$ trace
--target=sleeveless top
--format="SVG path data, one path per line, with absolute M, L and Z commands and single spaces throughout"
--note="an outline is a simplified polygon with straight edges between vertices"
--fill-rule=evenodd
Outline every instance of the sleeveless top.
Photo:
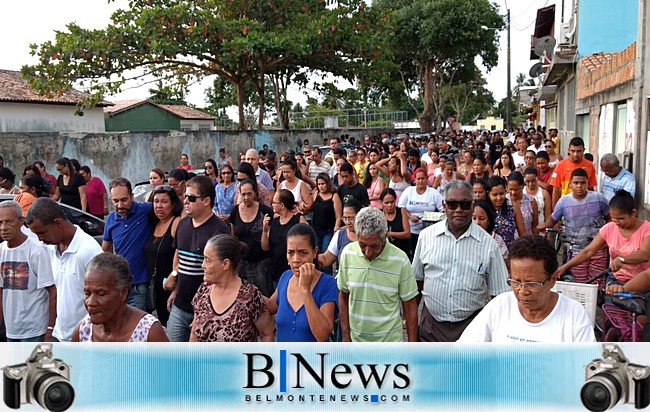
M 378 178 L 371 182 L 370 188 L 367 188 L 369 198 L 371 196 L 376 196 L 380 195 L 382 190 L 380 184 L 381 177 L 376 177 Z M 382 206 L 381 200 L 377 199 L 375 200 L 371 200 L 370 202 L 370 206 L 381 210 Z
M 389 231 L 396 232 L 403 232 L 405 228 L 403 227 L 402 220 L 401 208 L 396 206 L 396 211 L 393 220 L 387 220 L 388 226 Z M 408 255 L 410 255 L 410 239 L 396 239 L 391 237 L 389 239 L 390 243 L 397 247 Z
M 456 180 L 456 172 L 454 171 L 450 180 L 446 180 L 445 176 L 443 173 L 442 175 L 440 184 L 437 189 L 439 193 L 443 194 L 445 188 L 451 181 Z
M 397 197 L 396 200 L 396 204 L 403 191 L 408 187 L 411 185 L 404 180 L 400 182 L 395 182 L 391 179 L 390 178 L 388 187 L 392 189 L 396 192 Z
M 155 274 L 158 275 L 167 276 L 173 269 L 173 261 L 175 250 L 172 246 L 174 239 L 171 234 L 172 227 L 174 222 L 179 217 L 174 217 L 168 227 L 165 233 L 160 237 L 151 236 L 145 243 L 144 248 L 147 264 L 149 277 L 151 277 Z
M 287 187 L 286 180 L 281 182 L 280 187 L 280 189 L 285 189 L 289 190 L 293 194 L 294 198 L 296 204 L 302 202 L 301 192 L 301 188 L 302 184 L 306 184 L 300 179 L 298 179 L 298 182 L 292 190 Z
M 544 211 L 545 206 L 545 202 L 543 194 L 543 190 L 542 188 L 538 186 L 538 189 L 536 193 L 533 197 L 536 199 L 538 206 L 538 224 L 542 224 L 545 220 Z M 531 196 L 533 195 L 528 195 Z
M 280 218 L 272 218 L 270 222 L 269 242 L 271 261 L 272 264 L 270 270 L 273 280 L 278 280 L 284 271 L 288 268 L 287 253 L 287 233 L 292 227 L 300 222 L 300 215 L 293 215 L 286 224 L 280 224 Z
M 323 200 L 319 193 L 314 201 L 312 209 L 313 213 L 312 218 L 312 224 L 315 229 L 326 229 L 333 230 L 336 220 L 333 201 L 333 196 L 327 200 Z
M 149 314 L 145 314 L 140 320 L 133 331 L 128 342 L 147 342 L 149 332 L 154 323 L 158 322 L 157 318 Z M 79 323 L 79 342 L 93 342 L 92 333 L 92 324 L 90 320 L 90 315 L 86 315 Z
M 230 158 L 231 157 L 227 156 L 223 159 L 219 158 L 216 163 L 217 163 L 217 169 L 220 171 L 223 166 L 231 164 L 230 163 Z
M 532 201 L 535 197 L 522 193 L 521 210 L 522 215 L 526 232 L 526 235 L 532 235 L 533 211 L 532 205 Z M 510 195 L 507 193 L 506 197 L 509 203 L 510 201 Z
M 495 211 L 495 228 L 494 233 L 500 235 L 508 248 L 508 250 L 511 244 L 518 236 L 516 225 L 514 209 L 509 199 L 505 199 L 506 204 L 505 211 L 501 208 Z

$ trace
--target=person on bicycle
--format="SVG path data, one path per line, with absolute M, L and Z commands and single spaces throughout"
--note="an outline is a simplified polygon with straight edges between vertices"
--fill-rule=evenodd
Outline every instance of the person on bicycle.
M 474 342 L 520 343 L 533 342 L 553 343 L 560 342 L 595 342 L 595 336 L 592 323 L 584 307 L 577 301 L 552 291 L 556 281 L 558 264 L 553 246 L 545 238 L 538 236 L 525 236 L 514 241 L 509 252 L 511 273 L 508 283 L 512 291 L 495 296 L 476 317 L 465 330 L 458 341 L 467 343 Z
M 587 190 L 589 184 L 587 171 L 578 167 L 571 174 L 571 193 L 561 197 L 557 203 L 551 216 L 542 224 L 538 226 L 538 230 L 542 231 L 555 225 L 563 218 L 565 219 L 564 233 L 566 240 L 572 247 L 575 254 L 588 246 L 591 241 L 597 236 L 599 231 L 609 219 L 609 205 L 602 194 Z M 582 261 L 580 265 L 573 264 L 573 274 L 577 282 L 583 283 L 588 279 L 604 270 L 607 262 L 607 250 L 602 246 Z M 563 265 L 562 269 L 566 269 Z
M 623 190 L 617 190 L 609 203 L 609 209 L 611 221 L 602 227 L 589 245 L 577 254 L 569 261 L 559 268 L 559 273 L 563 273 L 568 269 L 576 267 L 591 258 L 606 246 L 609 248 L 610 260 L 610 268 L 619 282 L 624 283 L 629 281 L 639 273 L 650 268 L 650 222 L 638 218 L 634 199 L 631 194 Z

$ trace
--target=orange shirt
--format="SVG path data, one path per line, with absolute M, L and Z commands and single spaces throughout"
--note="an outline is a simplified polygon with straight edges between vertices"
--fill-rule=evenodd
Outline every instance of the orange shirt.
M 583 158 L 580 163 L 575 163 L 568 158 L 567 158 L 560 161 L 555 168 L 550 181 L 550 185 L 554 187 L 560 188 L 562 197 L 563 196 L 571 193 L 570 182 L 571 173 L 576 169 L 579 168 L 586 170 L 588 177 L 588 185 L 589 189 L 597 187 L 597 182 L 595 169 L 592 163 Z

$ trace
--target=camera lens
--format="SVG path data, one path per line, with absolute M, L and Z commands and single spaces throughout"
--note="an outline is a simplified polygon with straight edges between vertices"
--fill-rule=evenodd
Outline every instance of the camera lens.
M 621 385 L 617 378 L 606 372 L 597 374 L 588 379 L 581 389 L 581 400 L 584 406 L 589 410 L 595 412 L 602 412 L 611 408 L 617 404 L 621 398 Z
M 72 404 L 74 400 L 74 389 L 66 378 L 58 374 L 49 372 L 44 374 L 39 377 L 34 385 L 34 396 L 38 403 L 44 408 L 53 412 L 62 412 L 68 409 Z

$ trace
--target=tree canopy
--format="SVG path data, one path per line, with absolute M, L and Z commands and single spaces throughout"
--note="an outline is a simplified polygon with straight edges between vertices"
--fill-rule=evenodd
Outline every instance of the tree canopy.
M 106 95 L 120 92 L 128 80 L 152 76 L 157 80 L 170 81 L 181 84 L 189 84 L 206 76 L 216 75 L 230 83 L 236 91 L 240 128 L 244 127 L 245 86 L 250 83 L 258 93 L 260 126 L 264 116 L 266 75 L 274 75 L 283 79 L 274 82 L 278 89 L 275 95 L 276 106 L 288 112 L 289 104 L 280 100 L 286 99 L 286 87 L 303 67 L 325 71 L 353 79 L 355 69 L 362 58 L 380 58 L 379 34 L 390 22 L 360 0 L 331 1 L 319 0 L 131 0 L 128 9 L 116 11 L 112 16 L 112 23 L 102 30 L 89 30 L 72 23 L 66 26 L 67 30 L 56 32 L 55 40 L 31 46 L 32 54 L 38 56 L 39 64 L 23 67 L 22 72 L 36 91 L 46 95 L 61 93 L 76 84 L 92 94 L 84 105 L 91 106 Z

